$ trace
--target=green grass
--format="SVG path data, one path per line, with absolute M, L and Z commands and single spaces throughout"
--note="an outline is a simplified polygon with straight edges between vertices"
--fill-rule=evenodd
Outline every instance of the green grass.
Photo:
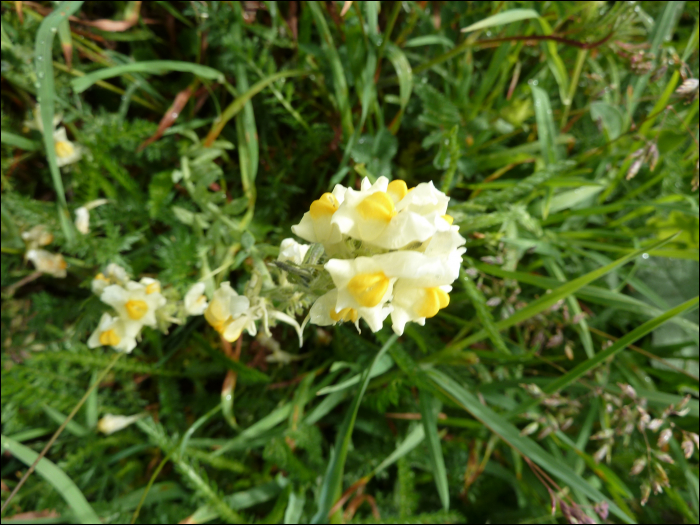
M 567 522 L 565 510 L 603 521 L 596 509 L 605 504 L 614 523 L 699 522 L 698 451 L 683 457 L 698 428 L 698 97 L 677 90 L 686 78 L 698 78 L 698 6 L 689 2 L 505 2 L 172 2 L 28 3 L 2 2 L 2 260 L 2 504 L 47 444 L 52 446 L 3 511 L 3 522 L 120 523 L 132 522 L 353 523 Z M 375 334 L 346 325 L 320 330 L 307 326 L 302 350 L 293 329 L 280 324 L 271 331 L 280 348 L 301 358 L 284 365 L 267 363 L 264 343 L 245 334 L 238 357 L 200 317 L 164 333 L 148 328 L 133 353 L 114 362 L 112 350 L 85 346 L 105 307 L 89 290 L 93 277 L 114 261 L 135 277 L 158 277 L 167 296 L 178 297 L 200 279 L 210 295 L 224 280 L 240 291 L 256 275 L 265 295 L 279 245 L 315 199 L 338 183 L 357 188 L 362 177 L 383 176 L 415 184 L 431 181 L 451 197 L 449 211 L 467 241 L 467 253 L 448 306 L 422 327 L 411 323 L 400 338 L 387 326 Z M 46 250 L 65 256 L 67 278 L 35 274 L 21 235 L 39 224 L 54 236 Z M 80 161 L 59 168 L 52 134 L 36 130 L 34 109 L 47 130 L 59 114 L 71 140 L 83 149 Z M 97 431 L 105 414 L 132 415 L 149 415 L 111 436 Z M 82 235 L 72 223 L 76 208 L 103 197 L 109 202 L 90 211 L 90 232 Z M 643 413 L 664 420 L 661 430 L 643 430 Z M 104 21 L 127 22 L 137 13 L 136 24 L 107 32 Z M 53 445 L 52 434 L 77 407 L 77 411 Z M 641 457 L 649 464 L 636 476 L 629 472 Z M 304 301 L 294 312 L 300 323 L 310 305 Z M 657 482 L 663 491 L 641 502 Z M 113 365 L 97 389 L 85 392 Z M 663 429 L 671 429 L 671 439 L 658 441 Z

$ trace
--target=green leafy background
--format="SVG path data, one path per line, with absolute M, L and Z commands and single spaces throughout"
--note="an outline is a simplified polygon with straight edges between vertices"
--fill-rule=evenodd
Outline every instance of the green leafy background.
M 148 330 L 134 353 L 117 361 L 4 512 L 4 522 L 81 523 L 256 522 L 520 523 L 568 521 L 564 500 L 597 521 L 596 506 L 608 505 L 610 522 L 698 522 L 698 452 L 686 460 L 679 446 L 684 432 L 698 431 L 698 96 L 698 12 L 691 2 L 124 2 L 2 3 L 2 501 L 112 357 L 110 349 L 88 349 L 85 342 L 105 308 L 90 291 L 91 278 L 114 261 L 136 276 L 158 276 L 166 289 L 182 293 L 202 278 L 210 291 L 227 279 L 241 291 L 252 271 L 275 259 L 280 242 L 316 198 L 338 182 L 355 188 L 363 176 L 405 179 L 410 186 L 429 180 L 451 196 L 450 211 L 469 248 L 448 309 L 396 339 L 388 326 L 376 334 L 343 326 L 321 330 L 307 328 L 304 348 L 298 351 L 294 331 L 281 325 L 272 332 L 282 349 L 305 357 L 286 366 L 265 362 L 266 348 L 246 335 L 239 362 L 224 357 L 220 339 L 199 317 L 164 334 Z M 674 439 L 659 447 L 653 431 L 617 432 L 607 406 L 622 398 L 620 385 L 632 385 L 654 418 L 689 394 L 687 416 L 673 416 Z M 68 278 L 32 277 L 21 233 L 41 223 L 55 236 L 49 250 L 65 255 Z M 71 139 L 84 149 L 81 161 L 58 169 L 51 136 L 27 127 L 39 100 L 45 130 L 59 113 Z M 630 476 L 634 460 L 652 453 L 670 455 L 665 491 L 640 504 L 646 473 Z M 95 429 L 104 414 L 148 414 L 126 430 L 105 437 Z M 532 420 L 556 418 L 577 403 L 570 425 L 543 436 L 523 431 Z M 110 202 L 91 211 L 90 234 L 78 234 L 71 219 L 76 208 L 100 197 Z M 596 463 L 597 432 L 613 431 L 609 457 Z M 564 403 L 550 408 L 521 385 L 533 385 Z M 233 396 L 221 396 L 222 384 L 229 369 L 238 375 Z

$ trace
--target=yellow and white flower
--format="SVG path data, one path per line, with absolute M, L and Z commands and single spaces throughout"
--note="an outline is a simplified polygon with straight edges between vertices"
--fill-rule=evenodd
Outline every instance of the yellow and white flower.
M 89 212 L 86 208 L 81 206 L 75 210 L 75 224 L 76 228 L 80 233 L 85 235 L 89 233 L 89 224 L 90 216 Z
M 130 353 L 136 346 L 136 337 L 140 329 L 141 325 L 133 322 L 129 322 L 120 317 L 112 317 L 109 313 L 104 313 L 97 328 L 90 337 L 87 343 L 89 348 L 95 348 L 101 346 L 110 346 L 120 352 Z
M 189 289 L 184 298 L 184 309 L 187 316 L 202 315 L 208 307 L 207 297 L 204 295 L 205 283 L 201 282 L 195 284 Z
M 65 128 L 61 127 L 53 132 L 54 144 L 58 167 L 62 167 L 69 164 L 77 162 L 82 156 L 82 150 L 80 146 L 75 144 L 68 140 Z
M 449 293 L 453 288 L 448 285 L 431 287 L 417 286 L 414 281 L 399 279 L 394 287 L 394 294 L 391 304 L 393 309 L 391 313 L 392 327 L 395 333 L 402 336 L 406 322 L 412 321 L 424 326 L 426 318 L 434 317 L 440 309 L 445 308 L 449 303 Z
M 341 234 L 337 227 L 331 223 L 331 219 L 344 200 L 347 189 L 339 184 L 329 193 L 325 193 L 317 200 L 312 203 L 309 212 L 305 213 L 302 219 L 298 225 L 292 226 L 293 233 L 306 240 L 313 243 L 322 243 L 325 245 L 332 245 L 341 242 L 342 238 Z
M 463 247 L 448 253 L 432 256 L 419 252 L 405 250 L 369 257 L 359 257 L 353 260 L 332 259 L 324 266 L 329 272 L 337 289 L 327 293 L 316 301 L 310 312 L 310 322 L 323 326 L 342 321 L 351 321 L 357 324 L 359 318 L 364 318 L 374 332 L 380 329 L 385 318 L 391 313 L 394 330 L 401 335 L 407 321 L 416 321 L 423 325 L 426 318 L 435 316 L 439 309 L 446 307 L 449 303 L 450 284 L 458 277 Z M 444 232 L 448 239 L 431 248 L 431 253 L 450 244 L 458 241 L 448 232 Z
M 218 332 L 228 341 L 234 341 L 238 339 L 245 328 L 252 337 L 258 332 L 254 321 L 260 318 L 249 315 L 250 301 L 247 297 L 238 295 L 236 291 L 231 288 L 229 282 L 223 282 L 219 288 L 215 291 L 211 301 L 204 313 L 205 318 L 214 329 Z
M 320 326 L 325 326 L 334 325 L 340 322 L 350 322 L 354 323 L 359 333 L 359 318 L 365 319 L 373 333 L 381 329 L 384 321 L 392 311 L 392 307 L 388 305 L 384 305 L 380 307 L 360 307 L 356 308 L 348 307 L 337 310 L 338 296 L 338 289 L 333 289 L 316 300 L 310 310 L 308 320 L 313 324 Z
M 385 177 L 380 177 L 372 186 L 365 177 L 360 191 L 348 189 L 344 197 L 344 201 L 332 218 L 331 223 L 336 225 L 341 233 L 378 248 L 392 250 L 405 247 L 413 243 L 427 241 L 435 232 L 447 230 L 451 223 L 451 217 L 445 214 L 449 198 L 443 193 L 434 188 L 433 183 L 423 183 L 409 190 L 405 182 L 401 180 L 388 181 Z
M 298 265 L 302 264 L 310 246 L 305 244 L 298 243 L 293 238 L 286 238 L 281 242 L 279 254 L 277 260 L 279 262 L 291 262 Z
M 53 241 L 54 237 L 51 233 L 47 231 L 45 225 L 36 225 L 28 231 L 22 233 L 21 236 L 26 245 L 28 250 L 35 249 L 41 246 L 45 246 L 49 244 Z
M 119 285 L 110 285 L 105 288 L 100 297 L 103 302 L 113 307 L 125 323 L 137 326 L 136 333 L 143 326 L 157 327 L 156 310 L 166 304 L 166 299 L 160 294 L 160 284 L 153 279 L 145 278 L 149 282 L 145 283 L 128 282 L 125 288 Z
M 32 262 L 38 271 L 51 275 L 58 278 L 65 278 L 67 274 L 66 270 L 67 264 L 61 254 L 54 254 L 42 249 L 31 249 L 26 252 L 25 257 Z
M 330 274 L 337 289 L 337 302 L 335 308 L 336 314 L 348 308 L 357 311 L 362 308 L 381 308 L 391 297 L 392 287 L 396 279 L 387 275 L 387 269 L 380 258 L 381 256 L 373 257 L 359 257 L 349 260 L 331 259 L 326 263 L 325 268 Z

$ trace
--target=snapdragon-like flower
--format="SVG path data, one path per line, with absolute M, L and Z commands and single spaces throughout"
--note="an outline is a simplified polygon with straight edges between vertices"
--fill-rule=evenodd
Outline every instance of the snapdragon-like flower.
M 121 317 L 112 317 L 109 313 L 104 313 L 101 318 L 98 327 L 89 338 L 87 343 L 89 348 L 95 348 L 101 346 L 110 346 L 120 352 L 130 353 L 135 347 L 137 343 L 136 338 L 141 327 L 139 324 L 127 320 Z
M 201 282 L 195 284 L 189 289 L 184 298 L 184 307 L 186 315 L 191 316 L 202 315 L 208 307 L 207 297 L 204 295 L 205 283 Z
M 321 326 L 351 321 L 359 328 L 359 319 L 364 319 L 373 331 L 379 330 L 388 314 L 392 316 L 392 327 L 397 334 L 402 335 L 406 323 L 412 321 L 422 324 L 448 305 L 451 285 L 459 275 L 465 241 L 447 213 L 448 197 L 430 183 L 423 183 L 410 190 L 402 180 L 389 181 L 382 176 L 373 184 L 365 177 L 359 191 L 337 185 L 332 194 L 324 194 L 293 230 L 298 235 L 309 241 L 322 243 L 328 256 L 333 257 L 324 265 L 336 287 L 316 299 L 306 320 Z
M 251 336 L 256 335 L 257 330 L 253 316 L 249 315 L 250 301 L 246 296 L 241 296 L 231 287 L 229 282 L 223 282 L 215 292 L 204 314 L 206 320 L 224 339 L 230 342 L 237 340 L 245 328 Z
M 82 148 L 78 145 L 68 140 L 65 128 L 61 127 L 53 132 L 54 146 L 58 168 L 76 162 L 82 157 Z
M 138 332 L 142 326 L 157 327 L 156 310 L 166 304 L 166 299 L 160 294 L 160 283 L 154 279 L 144 278 L 141 283 L 131 281 L 124 287 L 116 284 L 107 286 L 100 296 L 101 300 L 115 309 L 125 324 L 135 326 L 134 333 Z
M 45 246 L 52 243 L 54 237 L 51 233 L 47 231 L 45 226 L 40 224 L 40 225 L 35 226 L 29 230 L 22 233 L 21 236 L 26 245 L 28 250 L 35 249 L 42 246 Z
M 54 254 L 42 249 L 30 249 L 25 254 L 26 258 L 32 262 L 38 271 L 51 275 L 58 278 L 65 278 L 67 274 L 66 270 L 67 264 L 61 254 Z
M 330 221 L 343 202 L 347 189 L 340 185 L 336 185 L 333 191 L 329 193 L 325 193 L 317 200 L 312 203 L 309 211 L 303 217 L 300 223 L 292 228 L 293 233 L 306 240 L 313 243 L 323 243 L 327 253 L 333 245 L 338 243 L 342 240 L 342 236 L 338 227 Z

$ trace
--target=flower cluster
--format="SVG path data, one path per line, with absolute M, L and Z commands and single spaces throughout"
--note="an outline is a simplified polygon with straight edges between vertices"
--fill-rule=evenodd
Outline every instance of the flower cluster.
M 407 322 L 413 321 L 422 325 L 449 304 L 451 285 L 459 275 L 465 239 L 460 236 L 451 216 L 446 214 L 449 197 L 435 188 L 432 183 L 422 183 L 410 189 L 403 180 L 388 181 L 387 177 L 381 177 L 373 184 L 365 177 L 359 191 L 339 185 L 311 204 L 310 210 L 291 231 L 309 242 L 322 244 L 329 259 L 324 265 L 335 286 L 315 301 L 309 313 L 309 321 L 322 327 L 350 320 L 359 328 L 359 319 L 364 319 L 373 331 L 378 331 L 390 314 L 393 330 L 401 336 Z M 284 251 L 292 251 L 290 243 Z
M 207 307 L 207 301 L 203 294 L 205 284 L 201 283 L 194 284 L 179 305 L 167 300 L 162 293 L 160 281 L 145 276 L 138 282 L 131 280 L 123 268 L 113 263 L 108 265 L 104 273 L 98 273 L 91 283 L 92 291 L 100 297 L 101 301 L 112 307 L 116 312 L 115 316 L 104 312 L 97 328 L 88 340 L 88 347 L 109 346 L 118 351 L 130 353 L 136 345 L 143 327 L 147 326 L 165 331 L 170 323 L 181 323 L 181 319 L 189 315 L 201 315 Z

